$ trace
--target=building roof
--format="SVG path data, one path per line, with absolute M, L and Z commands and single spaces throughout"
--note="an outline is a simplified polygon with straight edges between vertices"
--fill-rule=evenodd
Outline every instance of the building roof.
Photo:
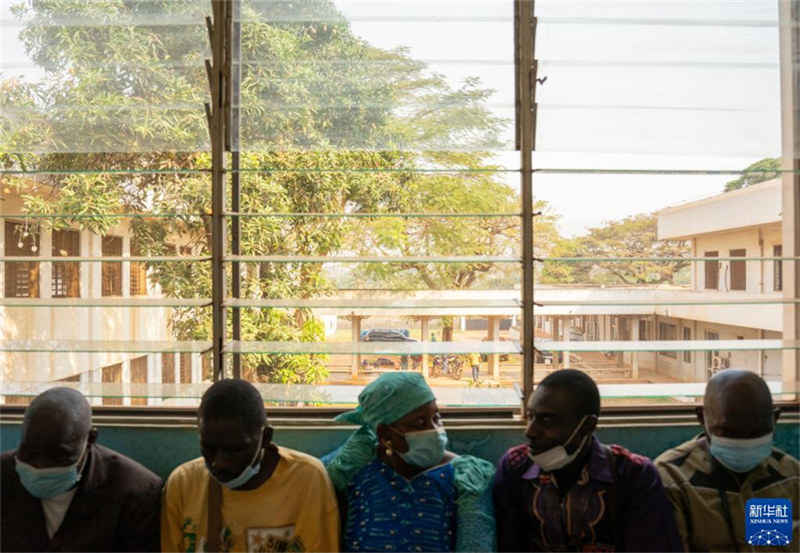
M 777 178 L 737 190 L 667 208 L 658 212 L 658 239 L 683 240 L 699 235 L 743 229 L 781 223 L 782 217 L 781 178 Z

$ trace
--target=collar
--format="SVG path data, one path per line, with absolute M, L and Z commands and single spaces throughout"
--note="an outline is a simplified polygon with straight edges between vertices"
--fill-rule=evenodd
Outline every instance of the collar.
M 78 487 L 82 493 L 90 493 L 103 486 L 108 477 L 107 472 L 107 468 L 101 459 L 102 455 L 98 445 L 93 443 L 88 448 L 88 457 Z
M 607 448 L 593 435 L 591 439 L 590 453 L 587 461 L 589 478 L 601 482 L 610 483 L 614 482 L 608 462 L 606 454 Z M 542 474 L 546 474 L 538 463 L 536 463 L 529 459 L 530 465 L 521 477 L 525 480 L 537 480 Z

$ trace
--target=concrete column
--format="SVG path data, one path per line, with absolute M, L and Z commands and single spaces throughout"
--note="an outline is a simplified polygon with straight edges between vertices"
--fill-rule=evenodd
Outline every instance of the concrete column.
M 550 321 L 550 333 L 554 342 L 559 341 L 560 337 L 560 321 L 559 317 L 555 316 L 549 317 Z M 553 352 L 552 368 L 555 370 L 560 368 L 559 357 L 559 352 Z
M 39 265 L 39 298 L 46 299 L 52 298 L 52 262 L 41 262 Z M 40 239 L 39 250 L 36 254 L 46 257 L 52 257 L 52 230 L 42 230 L 40 233 Z
M 167 353 L 173 356 L 173 379 L 174 385 L 176 389 L 180 389 L 181 378 L 180 377 L 180 354 L 176 353 Z
M 661 336 L 659 330 L 659 315 L 655 315 L 654 317 L 652 329 L 651 334 L 654 340 L 660 340 Z M 658 374 L 660 356 L 659 352 L 653 352 L 653 367 L 654 373 Z
M 191 383 L 198 383 L 202 382 L 202 362 L 199 354 L 194 353 L 190 355 L 191 365 L 190 364 L 191 370 Z
M 122 405 L 127 406 L 131 406 L 131 381 L 130 358 L 122 362 L 122 370 L 120 390 L 122 397 Z
M 429 329 L 430 316 L 423 316 L 420 318 L 421 330 L 421 342 L 425 343 L 430 341 Z M 429 355 L 425 352 L 422 356 L 421 361 L 422 374 L 426 381 L 429 377 Z
M 122 297 L 130 297 L 130 262 L 126 262 L 122 264 L 122 268 L 121 272 L 122 276 Z M 130 249 L 131 241 L 129 236 L 122 236 L 122 257 L 126 258 L 131 256 Z
M 147 365 L 147 384 L 161 384 L 161 365 L 162 353 L 156 353 L 148 356 Z M 150 405 L 158 405 L 161 401 L 159 397 L 156 397 L 156 393 L 148 393 L 147 404 Z M 160 386 L 148 386 L 148 389 L 153 391 L 160 390 Z
M 499 341 L 500 322 L 500 318 L 496 316 L 488 316 L 488 335 L 489 341 L 494 342 Z M 492 353 L 488 355 L 488 364 L 487 371 L 491 372 L 493 380 L 500 381 L 500 355 Z
M 5 250 L 5 219 L 0 224 L 0 256 L 5 256 L 8 254 Z M 0 263 L 0 282 L 5 283 L 5 263 Z M 5 320 L 5 309 L 0 309 L 0 328 L 5 328 L 4 324 Z
M 350 315 L 351 325 L 351 340 L 354 348 L 357 348 L 360 341 L 361 325 L 362 317 L 354 315 Z M 361 353 L 356 353 L 351 355 L 351 378 L 357 379 L 361 362 Z
M 102 262 L 91 262 L 85 264 L 89 267 L 87 273 L 89 276 L 88 283 L 90 294 L 86 297 L 98 298 L 102 297 Z M 88 256 L 95 257 L 102 257 L 102 235 L 90 234 Z M 83 271 L 83 267 L 80 269 Z
M 79 268 L 80 280 L 79 284 L 80 290 L 80 297 L 85 298 L 94 297 L 90 285 L 92 281 L 92 266 L 99 265 L 98 263 L 82 262 Z M 81 256 L 89 256 L 93 255 L 92 250 L 92 233 L 86 230 L 80 232 L 79 242 L 80 244 L 80 252 Z
M 702 382 L 704 379 L 704 374 L 705 370 L 704 365 L 704 352 L 693 352 L 692 355 L 692 373 L 694 382 Z M 693 340 L 699 340 L 700 338 L 698 331 L 698 324 L 696 320 L 693 320 L 692 325 L 692 336 Z
M 621 316 L 617 316 L 618 334 L 618 340 L 623 341 L 627 340 L 628 336 L 628 331 L 626 326 L 628 321 L 627 317 Z M 624 364 L 624 352 L 618 350 L 617 355 L 617 364 L 618 368 L 623 368 Z
M 570 340 L 570 331 L 569 333 L 570 325 L 570 316 L 562 317 L 562 325 L 561 332 L 563 341 L 568 343 Z M 563 351 L 563 368 L 567 369 L 571 368 L 570 359 L 570 351 Z
M 632 379 L 637 380 L 639 377 L 639 353 L 634 350 L 631 354 L 631 373 Z M 639 331 L 640 327 L 640 317 L 632 316 L 631 341 L 636 342 L 640 341 L 640 335 Z
M 62 369 L 65 360 L 68 356 L 51 353 L 28 357 L 27 379 L 38 381 L 54 380 L 67 375 L 66 369 Z M 38 297 L 42 299 L 52 298 L 52 262 L 39 262 Z M 64 314 L 62 310 L 57 316 L 51 308 L 41 308 L 32 310 L 34 328 L 52 328 L 52 321 L 57 320 Z M 33 254 L 44 257 L 52 257 L 52 230 L 40 228 L 38 251 Z M 72 335 L 62 335 L 55 336 L 57 339 L 72 338 Z M 37 361 L 45 361 L 38 364 Z
M 796 23 L 800 17 L 800 7 L 797 2 L 779 2 L 779 31 L 782 117 L 782 201 L 782 255 L 790 258 L 800 255 L 800 123 L 798 113 L 800 102 L 800 70 L 797 65 L 797 60 L 800 55 L 800 31 Z M 800 376 L 800 350 L 787 349 L 782 351 L 782 381 L 785 390 L 796 389 Z M 800 271 L 796 260 L 787 260 L 782 263 L 783 269 L 783 297 L 787 300 L 795 300 L 800 292 Z M 783 340 L 796 340 L 800 338 L 800 309 L 796 303 L 786 303 L 783 308 Z

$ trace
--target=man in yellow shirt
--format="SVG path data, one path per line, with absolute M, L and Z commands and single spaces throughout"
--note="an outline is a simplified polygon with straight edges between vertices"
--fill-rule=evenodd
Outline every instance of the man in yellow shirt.
M 473 381 L 477 383 L 479 379 L 479 373 L 481 362 L 481 357 L 479 353 L 473 351 L 469 353 L 469 361 L 471 366 L 472 372 L 472 377 Z
M 272 441 L 273 429 L 268 425 L 262 397 L 253 384 L 240 380 L 224 380 L 213 384 L 204 395 L 198 413 L 199 434 L 202 457 L 182 464 L 170 476 L 164 489 L 161 528 L 161 550 L 167 552 L 190 552 L 213 551 L 233 552 L 302 551 L 339 551 L 339 515 L 334 492 L 326 471 L 318 460 L 308 455 L 275 445 Z M 209 531 L 209 527 L 219 529 L 218 533 Z

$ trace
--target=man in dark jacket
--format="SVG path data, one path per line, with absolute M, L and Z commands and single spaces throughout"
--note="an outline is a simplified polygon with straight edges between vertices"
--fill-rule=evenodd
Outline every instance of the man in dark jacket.
M 21 442 L 17 450 L 4 453 L 0 459 L 0 551 L 159 551 L 159 514 L 161 479 L 134 461 L 116 452 L 96 444 L 97 432 L 92 426 L 90 405 L 79 392 L 66 388 L 53 388 L 39 395 L 27 409 L 23 421 Z
M 603 446 L 594 435 L 600 411 L 600 398 L 597 386 L 589 376 L 577 370 L 564 369 L 551 374 L 538 385 L 527 406 L 529 424 L 526 433 L 528 444 L 510 449 L 501 460 L 495 478 L 494 493 L 497 527 L 498 551 L 683 551 L 666 494 L 655 467 L 648 459 L 617 446 Z

